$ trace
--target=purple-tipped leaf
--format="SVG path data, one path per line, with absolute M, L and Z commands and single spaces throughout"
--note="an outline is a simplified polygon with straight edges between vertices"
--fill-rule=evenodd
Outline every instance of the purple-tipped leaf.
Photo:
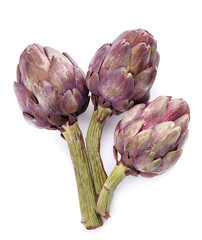
M 86 109 L 89 100 L 88 95 L 88 91 L 85 80 L 85 77 L 82 71 L 74 61 L 68 54 L 62 54 L 52 48 L 48 47 L 43 48 L 42 46 L 35 44 L 29 46 L 21 53 L 19 64 L 17 68 L 17 81 L 14 85 L 16 95 L 24 116 L 28 122 L 40 128 L 53 129 L 57 129 L 62 130 L 62 125 L 68 121 L 72 123 L 71 121 L 75 121 L 75 117 Z
M 130 169 L 132 173 L 139 174 L 145 177 L 152 177 L 164 172 L 176 163 L 182 152 L 182 147 L 188 136 L 188 128 L 190 117 L 190 112 L 188 104 L 182 99 L 176 99 L 172 100 L 171 97 L 160 96 L 145 106 L 144 104 L 139 104 L 129 110 L 118 124 L 115 131 L 114 136 L 115 149 L 120 153 L 121 157 L 120 161 Z

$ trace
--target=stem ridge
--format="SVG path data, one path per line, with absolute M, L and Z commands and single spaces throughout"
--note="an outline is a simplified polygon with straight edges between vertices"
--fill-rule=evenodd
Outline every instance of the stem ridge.
M 72 126 L 67 123 L 62 128 L 66 131 L 62 133 L 68 145 L 75 173 L 76 180 L 80 206 L 81 213 L 82 219 L 81 221 L 87 229 L 93 229 L 102 225 L 102 221 L 100 217 L 96 212 L 96 205 L 95 194 L 94 190 L 90 171 L 87 156 L 84 142 L 82 133 L 78 125 L 78 122 L 75 122 Z
M 110 205 L 113 194 L 116 188 L 126 176 L 127 172 L 131 170 L 129 169 L 120 162 L 118 165 L 116 165 L 105 182 L 102 188 L 98 199 L 97 206 L 97 213 L 99 213 L 102 217 L 106 218 L 106 219 L 110 217 L 109 210 L 110 212 Z
M 107 175 L 104 169 L 103 163 L 100 154 L 100 141 L 102 133 L 103 128 L 107 119 L 111 115 L 112 111 L 110 108 L 103 108 L 98 105 L 96 110 L 93 112 L 90 124 L 87 133 L 86 140 L 87 152 L 88 150 L 89 163 L 92 171 L 92 175 L 94 182 L 95 190 L 98 197 L 100 195 L 99 194 L 104 183 L 107 178 Z

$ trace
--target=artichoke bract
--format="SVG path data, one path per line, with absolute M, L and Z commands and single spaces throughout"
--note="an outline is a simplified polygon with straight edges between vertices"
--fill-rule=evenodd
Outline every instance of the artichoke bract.
M 70 56 L 66 53 L 62 54 L 50 47 L 43 47 L 37 44 L 34 44 L 27 47 L 21 54 L 19 64 L 17 68 L 17 82 L 14 83 L 15 92 L 24 117 L 27 121 L 37 127 L 47 129 L 56 129 L 62 132 L 62 136 L 67 142 L 75 171 L 82 219 L 82 222 L 87 229 L 92 229 L 102 225 L 101 219 L 96 213 L 96 207 L 95 196 L 84 142 L 82 134 L 77 121 L 77 116 L 87 108 L 89 102 L 88 91 L 86 86 L 85 77 L 82 71 Z
M 28 122 L 40 128 L 53 129 L 58 129 L 63 131 L 62 125 L 68 122 L 72 124 L 76 121 L 76 117 L 86 109 L 88 105 L 88 90 L 85 83 L 85 77 L 82 71 L 70 56 L 66 53 L 62 54 L 50 47 L 43 47 L 37 44 L 34 44 L 27 47 L 20 56 L 20 61 L 17 70 L 17 81 L 14 85 L 16 95 L 23 113 L 23 115 Z
M 92 100 L 95 108 L 89 128 L 87 136 L 87 148 L 94 178 L 96 185 L 95 185 L 97 194 L 99 194 L 101 188 L 106 178 L 106 174 L 104 170 L 101 158 L 99 154 L 100 138 L 103 127 L 107 118 L 113 114 L 119 114 L 129 109 L 134 105 L 140 103 L 145 103 L 149 100 L 150 90 L 154 82 L 157 73 L 157 69 L 159 62 L 159 54 L 157 51 L 157 43 L 151 34 L 145 30 L 141 29 L 128 31 L 123 33 L 110 44 L 105 44 L 97 51 L 90 64 L 86 79 L 87 85 L 92 94 Z
M 145 177 L 152 177 L 163 173 L 175 164 L 181 155 L 183 144 L 187 138 L 188 134 L 188 127 L 190 119 L 190 110 L 188 104 L 182 99 L 171 99 L 171 97 L 161 96 L 156 99 L 145 106 L 145 104 L 139 104 L 130 109 L 116 127 L 114 134 L 114 153 L 117 163 L 117 164 L 106 181 L 101 191 L 97 206 L 97 211 L 103 216 L 107 218 L 109 217 L 109 207 L 112 194 L 119 183 L 124 179 L 126 175 L 131 175 L 138 176 L 139 174 Z M 120 160 L 119 161 L 118 152 L 120 156 Z
M 146 102 L 149 98 L 149 91 L 153 84 L 156 75 L 159 62 L 159 54 L 157 51 L 157 45 L 152 35 L 148 32 L 139 28 L 138 30 L 127 31 L 123 33 L 111 44 L 105 44 L 97 51 L 90 64 L 86 80 L 88 88 L 97 99 L 98 104 L 102 107 L 111 107 L 114 112 L 123 112 L 127 110 L 135 103 L 141 103 Z

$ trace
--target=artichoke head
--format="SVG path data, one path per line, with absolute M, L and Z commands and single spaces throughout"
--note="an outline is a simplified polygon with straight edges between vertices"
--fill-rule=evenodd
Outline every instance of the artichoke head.
M 156 99 L 145 106 L 145 104 L 138 104 L 129 110 L 118 124 L 114 133 L 115 151 L 119 152 L 121 156 L 121 162 L 132 170 L 132 174 L 140 174 L 146 177 L 151 177 L 162 173 L 175 164 L 182 152 L 182 147 L 188 135 L 188 128 L 190 117 L 190 112 L 188 104 L 182 99 L 171 99 L 171 97 L 161 96 Z
M 145 30 L 139 29 L 124 32 L 110 44 L 104 44 L 95 54 L 90 64 L 86 79 L 88 88 L 96 99 L 95 103 L 103 107 L 109 107 L 114 110 L 115 113 L 123 112 L 127 110 L 135 104 L 140 103 L 146 103 L 149 99 L 149 92 L 154 82 L 156 75 L 159 62 L 159 54 L 157 51 L 157 44 L 152 35 Z
M 70 56 L 66 53 L 62 54 L 50 47 L 43 47 L 37 44 L 31 44 L 23 52 L 20 57 L 19 63 L 17 67 L 17 82 L 14 83 L 15 92 L 24 117 L 28 122 L 39 128 L 52 129 L 58 129 L 62 131 L 61 126 L 67 122 L 72 125 L 76 121 L 76 117 L 87 108 L 89 100 L 88 91 L 85 80 L 84 74 L 82 71 Z

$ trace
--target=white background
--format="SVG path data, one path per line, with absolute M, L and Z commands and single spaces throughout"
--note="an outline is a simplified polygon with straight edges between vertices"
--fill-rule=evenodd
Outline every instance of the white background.
M 1 141 L 0 148 L 0 240 L 29 240 L 102 239 L 136 239 L 141 240 L 202 239 L 201 225 L 202 221 L 202 202 L 201 191 L 202 187 L 201 130 L 201 103 L 200 105 L 202 72 L 202 18 L 200 0 L 140 1 L 131 0 L 117 1 L 104 0 L 100 1 L 81 0 L 33 1 L 7 1 L 0 2 L 0 122 L 0 137 Z M 80 214 L 73 168 L 68 150 L 65 142 L 60 136 L 59 132 L 36 129 L 24 121 L 13 90 L 13 83 L 16 79 L 16 67 L 21 53 L 28 44 L 35 43 L 52 47 L 62 52 L 67 51 L 86 73 L 90 61 L 96 50 L 104 43 L 113 41 L 123 31 L 139 28 L 147 29 L 158 40 L 158 48 L 161 58 L 157 77 L 151 92 L 151 100 L 160 95 L 170 95 L 176 98 L 181 96 L 189 103 L 191 111 L 190 136 L 185 146 L 183 155 L 175 166 L 163 175 L 151 179 L 128 177 L 118 187 L 113 198 L 111 208 L 111 218 L 104 222 L 103 226 L 95 230 L 86 230 L 80 222 Z M 101 146 L 101 152 L 106 170 L 109 175 L 115 163 L 112 152 L 114 128 L 123 115 L 116 117 L 111 117 L 104 128 Z M 91 103 L 86 112 L 79 116 L 79 123 L 85 137 L 93 108 Z

